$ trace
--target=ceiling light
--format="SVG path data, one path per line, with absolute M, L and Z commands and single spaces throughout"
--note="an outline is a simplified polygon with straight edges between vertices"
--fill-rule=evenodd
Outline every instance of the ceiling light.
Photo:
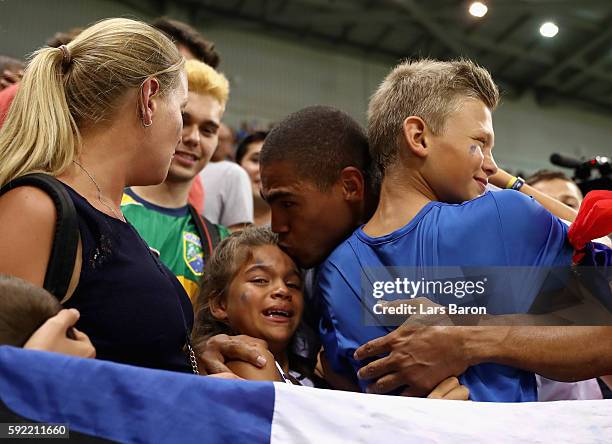
M 559 29 L 557 25 L 552 22 L 546 22 L 541 25 L 541 26 L 539 30 L 541 35 L 548 38 L 552 38 L 553 37 L 558 33 Z
M 484 3 L 480 2 L 474 2 L 470 5 L 469 9 L 469 13 L 473 16 L 480 18 L 484 16 L 487 12 L 488 8 Z

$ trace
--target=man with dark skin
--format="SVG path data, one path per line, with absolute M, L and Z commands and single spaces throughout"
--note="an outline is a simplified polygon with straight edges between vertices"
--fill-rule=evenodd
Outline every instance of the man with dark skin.
M 338 127 L 326 130 L 333 116 L 341 112 L 325 107 L 311 107 L 289 116 L 266 139 L 261 159 L 263 194 L 272 207 L 272 229 L 279 234 L 280 244 L 303 268 L 318 266 L 353 230 L 371 218 L 378 200 L 376 173 L 372 173 L 367 149 L 354 140 L 353 161 L 343 163 L 342 156 L 334 157 L 334 148 L 330 143 L 342 143 L 340 139 L 333 140 L 334 135 L 356 132 L 342 117 Z M 355 352 L 360 360 L 388 353 L 388 358 L 379 359 L 362 368 L 358 377 L 374 381 L 368 390 L 375 393 L 386 393 L 400 386 L 409 385 L 411 395 L 423 396 L 446 377 L 461 374 L 468 366 L 483 362 L 493 362 L 522 368 L 562 380 L 577 380 L 610 373 L 612 344 L 600 338 L 612 336 L 612 329 L 605 327 L 458 327 L 438 326 L 425 328 L 405 325 L 386 335 L 364 345 Z M 259 366 L 263 359 L 257 348 L 266 345 L 249 337 L 218 335 L 199 345 L 202 368 L 211 373 L 228 372 L 224 362 L 239 359 Z M 537 198 L 546 208 L 565 219 L 572 220 L 576 213 L 547 199 L 525 185 L 521 191 Z M 488 178 L 491 183 L 505 187 L 510 175 L 501 170 Z M 322 170 L 331 165 L 336 169 L 336 178 L 329 183 L 321 183 Z M 315 145 L 322 147 L 319 153 L 312 152 Z M 356 153 L 367 153 L 360 160 Z M 324 152 L 318 162 L 314 158 Z
M 367 171 L 370 167 L 367 139 L 362 128 L 347 115 L 333 108 L 321 106 L 305 108 L 289 116 L 269 134 L 259 160 L 266 163 L 266 152 L 275 160 L 261 167 L 267 178 L 277 184 L 273 193 L 263 195 L 272 205 L 272 229 L 280 234 L 280 245 L 304 268 L 311 268 L 322 262 L 332 250 L 373 213 L 377 200 L 375 181 Z M 218 335 L 196 344 L 200 351 L 201 367 L 210 373 L 229 372 L 224 363 L 230 360 L 244 360 L 260 367 L 266 361 L 257 349 L 266 346 L 259 340 L 243 336 Z M 309 179 L 301 180 L 294 174 L 296 162 L 304 166 L 301 171 Z M 311 318 L 316 330 L 316 313 L 305 313 L 305 319 Z M 283 146 L 292 146 L 292 150 L 285 150 Z M 327 180 L 320 184 L 323 175 Z

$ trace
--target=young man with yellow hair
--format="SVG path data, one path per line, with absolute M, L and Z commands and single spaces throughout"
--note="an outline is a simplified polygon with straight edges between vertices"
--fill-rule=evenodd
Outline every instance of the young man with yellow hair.
M 218 131 L 229 93 L 229 83 L 225 77 L 206 64 L 195 60 L 187 60 L 185 67 L 188 79 L 188 101 L 183 114 L 182 141 L 177 145 L 165 182 L 154 186 L 136 186 L 126 189 L 121 206 L 124 215 L 134 226 L 152 250 L 159 254 L 161 261 L 173 271 L 192 300 L 197 293 L 205 262 L 218 242 L 229 234 L 226 228 L 212 223 L 199 214 L 188 202 L 188 194 L 195 177 L 205 167 L 216 148 L 218 139 Z

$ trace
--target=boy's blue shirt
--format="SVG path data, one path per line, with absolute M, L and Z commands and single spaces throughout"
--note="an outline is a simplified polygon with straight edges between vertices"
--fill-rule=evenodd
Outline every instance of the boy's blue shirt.
M 370 267 L 449 267 L 454 266 L 483 267 L 570 266 L 573 249 L 567 241 L 567 226 L 528 196 L 509 190 L 486 194 L 476 199 L 461 204 L 429 203 L 405 226 L 388 235 L 371 239 L 360 227 L 331 254 L 318 270 L 317 289 L 322 315 L 319 329 L 326 354 L 335 371 L 356 381 L 356 371 L 366 363 L 353 360 L 353 352 L 364 343 L 387 334 L 392 328 L 375 325 L 366 325 L 364 321 L 364 302 L 361 298 L 361 286 L 362 272 Z M 517 402 L 537 400 L 536 385 L 533 373 L 497 364 L 487 363 L 470 367 L 459 380 L 470 389 L 470 399 L 480 401 Z M 516 297 L 507 313 L 526 312 L 537 293 L 537 288 L 523 288 L 518 282 L 521 297 Z M 507 295 L 500 292 L 493 296 L 492 305 L 507 306 Z M 358 381 L 363 391 L 368 381 Z

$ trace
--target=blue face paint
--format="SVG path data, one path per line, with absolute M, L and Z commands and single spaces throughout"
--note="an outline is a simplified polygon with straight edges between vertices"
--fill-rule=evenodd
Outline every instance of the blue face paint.
M 250 296 L 247 292 L 245 292 L 241 294 L 240 297 L 241 302 L 246 303 L 248 300 Z

